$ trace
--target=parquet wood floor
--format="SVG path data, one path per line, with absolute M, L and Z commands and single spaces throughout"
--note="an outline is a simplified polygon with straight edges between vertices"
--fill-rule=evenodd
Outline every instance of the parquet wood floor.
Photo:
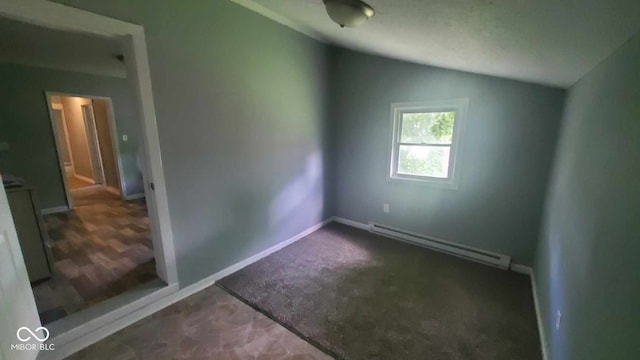
M 148 215 L 144 199 L 127 202 L 101 188 L 72 191 L 75 208 L 72 212 L 47 215 L 45 219 L 49 240 L 55 262 L 55 273 L 52 279 L 34 286 L 34 293 L 43 324 L 47 323 L 119 294 L 155 278 L 155 263 L 150 235 Z

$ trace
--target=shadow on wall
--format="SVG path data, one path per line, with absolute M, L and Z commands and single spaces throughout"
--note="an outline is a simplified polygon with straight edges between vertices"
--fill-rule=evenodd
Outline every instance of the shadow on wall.
M 305 157 L 304 166 L 298 174 L 286 177 L 292 180 L 281 189 L 274 198 L 262 192 L 255 192 L 258 188 L 244 188 L 234 194 L 232 202 L 228 197 L 223 203 L 234 203 L 233 207 L 216 217 L 215 222 L 220 225 L 214 234 L 206 234 L 206 238 L 199 240 L 196 247 L 176 256 L 186 260 L 181 263 L 189 266 L 179 268 L 180 281 L 186 286 L 196 279 L 202 279 L 261 252 L 298 234 L 323 221 L 325 216 L 323 164 L 321 152 L 318 149 Z
M 317 216 L 321 216 L 323 212 L 323 198 L 322 194 L 315 193 L 315 194 L 309 192 L 319 184 L 322 184 L 322 157 L 321 152 L 317 151 L 308 156 L 307 155 L 305 172 L 285 186 L 283 190 L 279 193 L 271 203 L 269 211 L 269 226 L 273 227 L 295 216 L 295 211 L 302 206 L 317 209 Z
M 547 194 L 543 228 L 539 242 L 535 267 L 536 283 L 547 344 L 550 359 L 590 360 L 595 359 L 639 359 L 640 350 L 637 339 L 640 332 L 640 268 L 638 264 L 640 224 L 640 188 L 637 181 L 640 176 L 640 141 L 640 106 L 640 91 L 637 85 L 640 81 L 640 34 L 637 34 L 574 85 L 569 91 L 560 139 Z M 560 327 L 556 326 L 558 310 L 561 314 Z

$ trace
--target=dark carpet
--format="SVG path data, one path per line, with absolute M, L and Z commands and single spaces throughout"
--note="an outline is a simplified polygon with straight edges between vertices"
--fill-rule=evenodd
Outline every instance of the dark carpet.
M 529 279 L 523 275 L 501 270 L 379 236 L 357 229 L 334 223 L 275 253 L 219 281 L 218 285 L 251 306 L 275 320 L 334 357 L 345 359 L 461 359 L 522 360 L 542 358 Z

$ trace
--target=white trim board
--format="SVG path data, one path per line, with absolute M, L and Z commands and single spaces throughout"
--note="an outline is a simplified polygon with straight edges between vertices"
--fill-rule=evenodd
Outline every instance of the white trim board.
M 73 206 L 72 198 L 70 192 L 71 190 L 68 184 L 67 177 L 67 169 L 64 163 L 62 153 L 62 146 L 60 143 L 60 135 L 54 120 L 54 111 L 59 111 L 64 131 L 64 135 L 67 147 L 67 151 L 71 160 L 71 166 L 74 176 L 76 175 L 75 168 L 75 162 L 70 142 L 64 108 L 61 104 L 57 104 L 54 106 L 50 97 L 45 94 L 50 123 L 52 131 L 55 148 L 56 157 L 58 161 L 58 165 L 61 172 L 61 177 L 63 188 L 65 195 L 65 201 L 68 208 L 72 210 Z
M 370 230 L 370 226 L 371 225 L 358 222 L 344 218 L 335 216 L 331 218 L 332 221 L 360 229 L 369 231 Z
M 513 263 L 510 266 L 509 270 L 513 271 L 514 272 L 531 276 L 531 275 L 533 271 L 531 267 L 529 266 Z
M 549 359 L 548 354 L 548 345 L 545 339 L 547 339 L 541 312 L 540 307 L 536 281 L 535 274 L 532 268 L 531 271 L 530 276 L 533 296 L 539 333 L 542 351 L 543 356 L 543 360 Z
M 69 163 L 63 161 L 64 170 L 65 172 L 64 176 L 68 176 L 67 169 L 68 168 L 71 170 L 70 173 L 75 175 L 74 159 L 71 150 L 71 146 L 67 123 L 64 113 L 64 107 L 62 103 L 55 103 L 51 102 L 51 99 L 49 99 L 52 109 L 57 110 L 61 112 L 61 119 L 64 133 L 68 156 L 69 156 Z
M 116 170 L 118 178 L 119 186 L 118 195 L 124 199 L 126 195 L 126 188 L 124 172 L 122 171 L 123 167 L 121 154 L 120 151 L 120 144 L 116 121 L 115 116 L 115 112 L 112 99 L 110 98 L 103 99 L 107 104 L 107 112 L 110 134 L 113 150 L 114 155 L 116 160 Z
M 219 279 L 240 270 L 245 267 L 287 246 L 292 244 L 301 239 L 323 227 L 331 222 L 331 217 L 301 232 L 294 236 L 271 247 L 259 253 L 239 262 L 224 269 L 213 275 L 218 277 Z M 200 281 L 193 285 L 206 285 L 200 289 L 202 289 L 208 286 L 206 283 L 211 277 Z
M 333 216 L 331 220 L 349 226 L 369 231 L 377 235 L 383 236 L 390 239 L 407 243 L 432 250 L 463 258 L 472 261 L 506 270 L 507 270 L 511 260 L 510 256 L 495 253 L 486 250 L 464 245 L 465 248 L 474 251 L 485 253 L 481 256 L 469 256 L 464 253 L 453 250 L 449 250 L 445 247 L 428 243 L 421 239 L 427 239 L 431 241 L 438 241 L 439 243 L 450 244 L 453 246 L 464 246 L 454 242 L 420 234 L 384 225 L 384 228 L 399 232 L 404 233 L 396 235 L 386 231 L 376 230 L 377 227 L 383 228 L 381 224 L 371 222 L 366 224 L 340 217 Z M 500 262 L 491 262 L 483 259 L 489 259 L 487 255 L 493 255 L 500 258 Z
M 493 252 L 451 241 L 390 226 L 373 222 L 370 222 L 370 232 L 427 248 L 487 265 L 497 267 L 504 270 L 508 270 L 511 262 L 511 256 Z
M 119 190 L 114 187 L 110 186 L 107 186 L 105 187 L 106 191 L 107 191 L 115 195 L 120 196 L 121 194 Z
M 319 33 L 302 24 L 292 21 L 281 15 L 252 0 L 230 0 L 231 2 L 261 15 L 274 21 L 290 28 L 302 34 L 324 43 L 329 43 L 329 41 Z
M 126 327 L 189 296 L 205 289 L 213 285 L 219 280 L 287 246 L 292 244 L 323 227 L 333 220 L 329 218 L 301 232 L 296 235 L 273 246 L 261 252 L 243 260 L 228 267 L 180 290 L 173 292 L 153 302 L 138 308 L 122 316 L 113 316 L 110 322 L 101 327 L 83 334 L 74 339 L 63 339 L 67 341 L 61 346 L 56 346 L 56 350 L 52 352 L 42 352 L 39 359 L 54 360 L 62 359 L 101 340 Z M 50 341 L 55 343 L 56 337 Z
M 145 193 L 137 193 L 139 194 L 134 194 L 125 196 L 124 200 L 128 200 L 126 201 L 138 199 L 145 198 Z
M 52 214 L 57 213 L 66 212 L 70 210 L 71 209 L 67 206 L 56 206 L 58 207 L 53 207 L 49 208 L 41 209 L 41 214 L 44 215 Z
M 525 265 L 516 264 L 512 264 L 510 270 L 519 273 L 527 275 L 530 277 L 532 292 L 536 314 L 536 317 L 540 340 L 542 350 L 543 360 L 548 360 L 548 349 L 546 339 L 546 333 L 543 322 L 542 315 L 540 308 L 539 300 L 535 275 L 533 268 Z
M 100 184 L 96 184 L 95 180 L 91 178 L 75 173 L 74 176 L 80 180 L 87 182 L 93 185 L 98 185 Z

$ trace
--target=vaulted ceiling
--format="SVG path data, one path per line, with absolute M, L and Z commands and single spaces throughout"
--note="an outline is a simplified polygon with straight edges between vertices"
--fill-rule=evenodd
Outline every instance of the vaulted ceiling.
M 342 29 L 330 20 L 325 11 L 322 0 L 231 0 L 324 41 L 357 50 L 413 62 L 563 87 L 572 85 L 633 35 L 640 30 L 640 1 L 634 0 L 365 0 L 377 10 L 375 16 L 360 27 Z

